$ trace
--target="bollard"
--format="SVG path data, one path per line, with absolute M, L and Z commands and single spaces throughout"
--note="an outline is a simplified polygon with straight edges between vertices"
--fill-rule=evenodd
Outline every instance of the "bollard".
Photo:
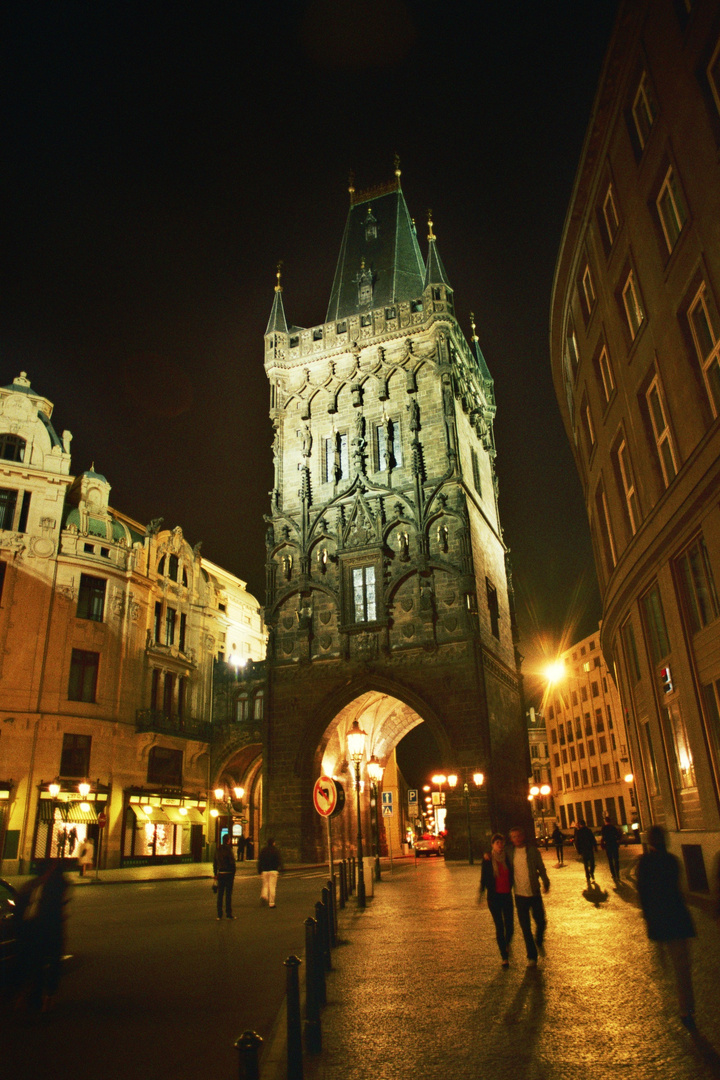
M 334 948 L 337 944 L 339 935 L 338 912 L 338 901 L 337 878 L 334 874 L 329 884 L 331 890 L 332 912 L 333 916 L 332 923 L 332 939 L 331 944 Z
M 322 903 L 324 910 L 324 937 L 323 944 L 325 955 L 326 970 L 332 970 L 332 956 L 331 952 L 332 942 L 332 931 L 331 927 L 332 921 L 332 914 L 329 888 L 325 887 L 321 890 Z
M 325 973 L 324 952 L 322 944 L 322 932 L 321 927 L 323 915 L 322 904 L 318 901 L 315 906 L 315 917 L 317 925 L 315 936 L 315 969 L 317 984 L 317 988 L 318 1002 L 321 1007 L 325 1005 L 327 1001 L 325 977 Z
M 328 929 L 329 944 L 331 949 L 335 947 L 336 943 L 336 929 L 334 880 L 329 879 L 327 883 Z
M 345 905 L 345 895 L 344 872 L 344 865 L 342 861 L 339 865 L 339 905 L 340 909 L 344 909 Z
M 286 968 L 287 1018 L 287 1080 L 303 1080 L 303 1068 L 299 982 L 299 967 L 301 963 L 298 957 L 292 954 L 283 962 Z
M 322 1050 L 322 1039 L 316 968 L 317 961 L 316 950 L 317 922 L 312 917 L 308 917 L 305 921 L 306 987 L 305 1014 L 305 1022 L 304 1031 L 306 1052 L 310 1054 L 319 1054 Z
M 260 1075 L 258 1057 L 263 1041 L 262 1037 L 253 1031 L 245 1030 L 234 1044 L 239 1054 L 239 1080 L 259 1080 Z

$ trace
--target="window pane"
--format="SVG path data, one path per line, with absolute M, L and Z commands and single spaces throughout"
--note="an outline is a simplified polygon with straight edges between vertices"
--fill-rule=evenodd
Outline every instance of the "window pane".
M 375 582 L 375 567 L 365 567 L 366 602 L 367 618 L 370 622 L 376 619 L 376 605 Z
M 13 526 L 17 497 L 17 490 L 11 489 L 0 489 L 0 529 L 12 530 Z

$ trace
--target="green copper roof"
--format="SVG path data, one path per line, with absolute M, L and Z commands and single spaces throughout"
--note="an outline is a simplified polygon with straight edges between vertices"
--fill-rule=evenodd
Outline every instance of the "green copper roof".
M 375 192 L 355 195 L 348 214 L 326 320 L 332 321 L 397 302 L 418 298 L 422 295 L 425 270 L 414 227 L 398 181 Z
M 443 263 L 438 252 L 435 237 L 429 239 L 428 257 L 425 271 L 424 286 L 444 284 L 447 288 L 451 288 Z
M 268 324 L 265 333 L 266 336 L 277 332 L 288 334 L 288 327 L 282 299 L 282 287 L 276 286 L 272 308 Z

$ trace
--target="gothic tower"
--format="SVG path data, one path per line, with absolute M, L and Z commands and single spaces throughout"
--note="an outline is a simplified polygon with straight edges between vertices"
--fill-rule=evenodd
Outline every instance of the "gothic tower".
M 323 842 L 321 823 L 312 806 L 312 784 L 322 771 L 344 780 L 352 807 L 345 734 L 355 718 L 368 733 L 367 752 L 384 761 L 407 731 L 422 721 L 430 724 L 447 768 L 462 781 L 448 803 L 449 854 L 467 855 L 463 782 L 480 769 L 487 780 L 480 790 L 469 784 L 474 843 L 485 842 L 490 830 L 526 816 L 528 761 L 511 586 L 498 510 L 493 422 L 496 411 L 493 383 L 474 331 L 468 344 L 455 318 L 452 290 L 429 222 L 427 260 L 423 258 L 397 173 L 393 182 L 363 193 L 350 188 L 350 205 L 325 323 L 306 329 L 287 324 L 279 275 L 265 339 L 265 366 L 270 385 L 270 413 L 274 428 L 274 481 L 267 530 L 267 624 L 270 634 L 267 663 L 248 672 L 244 682 L 262 684 L 265 707 L 264 782 L 266 832 L 276 835 L 291 858 L 318 858 Z

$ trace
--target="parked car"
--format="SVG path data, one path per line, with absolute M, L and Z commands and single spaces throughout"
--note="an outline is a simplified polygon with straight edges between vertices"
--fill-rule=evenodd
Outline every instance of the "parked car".
M 443 855 L 444 846 L 440 837 L 431 834 L 425 834 L 415 842 L 415 852 L 417 857 L 434 855 L 439 856 Z

